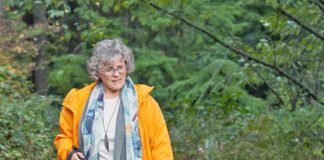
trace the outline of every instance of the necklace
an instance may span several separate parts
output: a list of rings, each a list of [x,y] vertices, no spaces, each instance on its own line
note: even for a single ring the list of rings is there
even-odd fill
[[[115,105],[112,115],[109,120],[108,123],[107,130],[104,124],[104,117],[102,117],[103,121],[103,125],[105,133],[104,144],[108,152],[109,152],[109,143],[107,134],[109,127],[111,121],[113,117],[118,104],[119,104],[120,98],[119,96],[118,99]]]

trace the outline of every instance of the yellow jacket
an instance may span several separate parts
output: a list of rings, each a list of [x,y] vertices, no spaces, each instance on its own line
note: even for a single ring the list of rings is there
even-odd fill
[[[149,93],[154,89],[146,85],[136,84],[135,89],[137,93],[138,98],[139,114],[139,130],[141,139],[143,160],[153,160],[157,159],[162,160],[169,160],[173,159],[173,155],[169,136],[166,124],[162,113],[158,104]],[[81,89],[73,89],[68,93],[63,102],[62,106],[62,110],[60,114],[60,118],[59,122],[60,128],[60,132],[55,138],[54,143],[57,149],[58,160],[66,160],[68,153],[72,150],[72,146],[79,147],[78,140],[78,126],[82,112],[84,106],[87,101],[89,95],[96,83],[95,82]]]

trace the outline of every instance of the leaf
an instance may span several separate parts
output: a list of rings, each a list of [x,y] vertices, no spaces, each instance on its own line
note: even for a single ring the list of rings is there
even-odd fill
[[[117,12],[120,10],[121,6],[121,5],[117,3],[117,4],[114,5],[114,11]]]
[[[60,10],[55,10],[53,9],[48,11],[49,17],[50,19],[62,17],[64,15],[64,11]]]

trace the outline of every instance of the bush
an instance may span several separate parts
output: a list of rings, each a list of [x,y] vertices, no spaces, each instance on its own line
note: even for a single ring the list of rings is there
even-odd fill
[[[270,112],[264,113],[257,117],[251,116],[248,113],[244,114],[238,114],[234,112],[223,117],[221,109],[215,107],[213,112],[205,112],[200,108],[185,107],[180,111],[172,113],[172,122],[169,118],[173,149],[175,153],[175,159],[248,159],[324,159],[324,148],[322,144],[324,140],[323,127],[324,122],[323,115],[323,106],[308,106],[292,112],[284,108]]]
[[[56,133],[52,132],[58,128],[58,115],[59,109],[52,106],[52,102],[55,101],[55,97],[43,97],[32,93],[25,98],[19,97],[14,98],[9,96],[5,96],[1,95],[0,100],[0,128],[1,126],[0,135],[0,157],[6,159],[49,159],[55,157],[55,152],[53,146],[53,140]]]

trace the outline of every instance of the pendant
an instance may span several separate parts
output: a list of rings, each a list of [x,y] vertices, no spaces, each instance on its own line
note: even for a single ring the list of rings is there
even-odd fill
[[[105,137],[104,142],[105,146],[109,153],[109,144],[108,137],[105,133]]]

